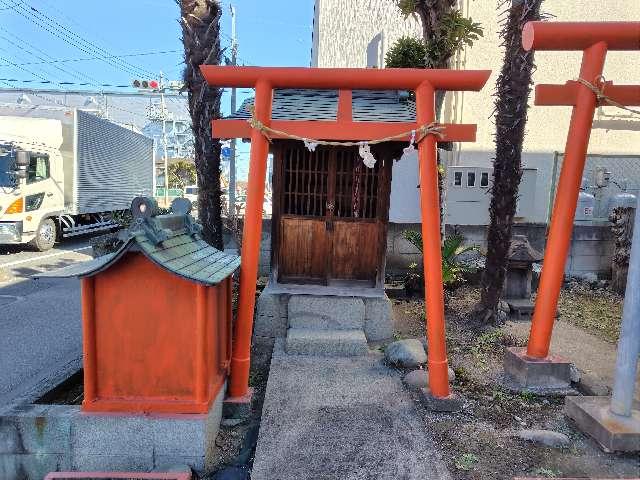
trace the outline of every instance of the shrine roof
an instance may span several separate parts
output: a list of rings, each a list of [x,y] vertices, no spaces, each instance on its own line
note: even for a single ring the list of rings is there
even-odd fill
[[[295,89],[274,89],[272,108],[272,120],[306,120],[335,121],[337,117],[339,94],[337,90]],[[360,122],[374,121],[397,122],[415,122],[415,101],[408,99],[408,92],[401,92],[394,90],[352,90],[352,113],[353,121]],[[225,119],[250,119],[254,100],[250,98],[245,100],[236,112]]]
[[[49,277],[62,278],[77,277],[81,278],[94,276],[106,270],[123,258],[127,252],[140,252],[158,266],[182,278],[205,285],[215,285],[234,273],[240,267],[240,257],[216,249],[201,239],[199,227],[188,213],[183,212],[163,215],[135,216],[131,227],[121,235],[123,242],[117,251],[96,258],[86,262],[65,267],[61,269],[41,274],[37,277]],[[132,211],[135,206],[136,199],[132,207]]]

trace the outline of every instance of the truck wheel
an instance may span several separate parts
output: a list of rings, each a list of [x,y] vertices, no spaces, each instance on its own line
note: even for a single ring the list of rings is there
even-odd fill
[[[40,224],[36,233],[36,237],[32,240],[31,245],[37,250],[41,252],[51,249],[54,245],[57,237],[57,230],[55,222],[51,219],[45,219]]]

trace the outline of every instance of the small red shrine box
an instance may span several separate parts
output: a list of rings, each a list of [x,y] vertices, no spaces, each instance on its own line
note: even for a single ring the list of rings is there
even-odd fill
[[[239,268],[240,257],[216,250],[199,237],[199,227],[189,215],[190,204],[181,199],[172,205],[173,214],[157,215],[157,207],[152,199],[138,197],[132,204],[134,222],[124,236],[124,243],[116,252],[99,257],[86,263],[65,268],[46,276],[67,277],[75,276],[82,278],[82,306],[84,373],[84,398],[82,410],[88,412],[165,413],[206,413],[224,384],[230,362],[232,327],[232,274]]]

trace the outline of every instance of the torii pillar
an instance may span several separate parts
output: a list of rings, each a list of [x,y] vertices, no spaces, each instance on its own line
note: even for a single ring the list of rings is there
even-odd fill
[[[490,71],[470,71],[439,69],[359,69],[240,67],[202,65],[201,70],[209,86],[255,88],[254,115],[259,122],[274,129],[307,138],[342,141],[364,141],[398,135],[435,122],[435,90],[479,91],[489,78]],[[436,145],[438,141],[475,141],[476,125],[443,124],[442,138],[429,134],[419,143],[420,197],[423,238],[428,351],[429,383],[424,399],[433,410],[453,410],[459,404],[452,397],[449,387],[445,332],[440,236],[440,223]],[[262,220],[262,208],[269,143],[261,132],[253,128],[244,120],[213,120],[212,135],[216,138],[251,138],[250,166],[241,253],[239,308],[234,331],[228,403],[248,401],[248,384],[252,333]],[[288,121],[271,119],[272,97],[274,88],[330,89],[339,90],[337,121]],[[412,90],[416,92],[416,122],[357,122],[352,119],[352,89],[395,90]]]
[[[536,87],[535,105],[546,105],[573,106],[572,113],[553,213],[548,233],[540,284],[536,301],[527,349],[511,348],[505,352],[505,375],[520,388],[542,391],[565,390],[570,386],[570,364],[568,360],[549,354],[551,338],[566,261],[570,247],[574,220],[595,109],[609,104],[588,86],[586,81],[612,100],[624,106],[640,105],[640,86],[634,85],[615,86],[610,82],[602,82],[602,74],[607,52],[613,50],[640,50],[640,22],[528,22],[523,29],[522,41],[524,50],[583,51],[579,81],[569,81],[564,85],[540,85]]]

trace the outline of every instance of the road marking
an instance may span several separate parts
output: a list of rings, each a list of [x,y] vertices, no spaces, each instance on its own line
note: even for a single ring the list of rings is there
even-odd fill
[[[77,253],[83,250],[91,249],[91,246],[82,247],[77,249],[70,250],[66,250],[55,253],[42,256],[39,256],[17,261],[6,263],[0,263],[0,267],[6,268],[25,263],[28,263],[55,257],[58,256],[71,253]]]

